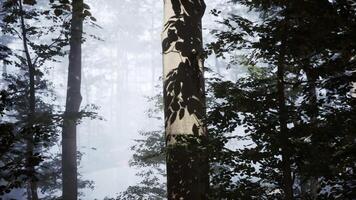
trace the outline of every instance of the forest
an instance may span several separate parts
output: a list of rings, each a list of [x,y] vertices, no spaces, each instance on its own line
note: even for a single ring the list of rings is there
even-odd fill
[[[0,0],[0,200],[356,200],[356,0],[114,0]]]

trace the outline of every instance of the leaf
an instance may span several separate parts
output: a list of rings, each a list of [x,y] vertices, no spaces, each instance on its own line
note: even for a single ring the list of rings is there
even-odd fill
[[[23,4],[31,5],[35,5],[37,3],[36,0],[23,0]]]
[[[172,103],[171,107],[173,111],[178,111],[180,108],[180,104],[179,106],[178,100],[176,100]]]
[[[49,15],[50,11],[48,10],[41,13],[44,15]]]
[[[83,6],[83,8],[89,10],[90,8],[90,6],[89,5],[84,3]]]
[[[183,109],[180,109],[179,114],[179,118],[180,120],[184,117],[185,109],[181,108]]]
[[[56,9],[55,8],[54,13],[56,16],[59,16],[64,12],[60,9]]]
[[[173,124],[176,119],[177,116],[177,112],[174,112],[170,119],[170,124]]]
[[[83,10],[85,11],[83,13],[84,17],[91,16],[92,16],[91,12],[87,10]]]
[[[90,19],[95,22],[98,20],[96,18],[91,16]]]

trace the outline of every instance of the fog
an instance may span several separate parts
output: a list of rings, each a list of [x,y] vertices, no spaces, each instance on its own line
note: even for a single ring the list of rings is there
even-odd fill
[[[85,38],[82,48],[82,84],[81,93],[83,98],[81,108],[93,105],[97,108],[98,119],[83,119],[78,127],[78,150],[82,155],[78,171],[81,175],[82,179],[92,181],[94,185],[93,189],[87,188],[83,191],[83,199],[102,199],[106,197],[115,197],[129,187],[139,182],[140,178],[135,175],[140,170],[128,165],[133,153],[129,148],[135,144],[134,140],[140,138],[139,132],[161,129],[165,125],[163,121],[149,119],[147,115],[147,110],[152,107],[147,98],[159,94],[162,89],[161,76],[162,72],[161,35],[163,19],[163,1],[151,0],[87,0],[84,2],[90,6],[90,11],[96,20],[96,24],[86,22],[84,26]],[[67,87],[68,57],[58,58],[62,62],[50,64],[54,67],[49,72],[48,78],[52,81],[57,98],[55,104],[64,109]],[[210,9],[217,8],[227,2],[227,0],[206,0],[207,7],[203,21],[203,35],[205,44],[210,38],[209,31],[214,27],[218,27],[217,18],[210,14]],[[216,58],[209,58],[204,65],[227,76],[225,62]],[[54,146],[53,152],[60,152],[61,144]],[[21,44],[14,43],[15,47],[21,48]]]
[[[97,19],[97,23],[101,28],[91,26],[87,24],[85,27],[87,31],[101,38],[102,40],[89,38],[83,47],[83,82],[82,89],[83,101],[82,105],[94,104],[99,107],[98,113],[104,120],[86,120],[80,124],[78,138],[78,148],[84,155],[82,159],[79,171],[85,179],[93,180],[95,185],[94,190],[86,189],[85,194],[86,199],[102,198],[106,196],[112,197],[138,182],[139,179],[135,176],[139,169],[128,167],[132,154],[129,148],[134,144],[134,139],[140,138],[139,131],[153,130],[163,125],[163,121],[151,120],[147,117],[146,112],[150,105],[146,98],[157,94],[160,90],[162,69],[161,46],[161,36],[163,12],[163,2],[154,0],[137,1],[133,0],[91,0],[87,2],[90,6],[93,16]],[[206,1],[207,7],[203,23],[205,36],[210,31],[209,27],[214,26],[215,19],[210,14],[211,9],[225,1]],[[66,87],[62,84],[61,92]]]
[[[94,104],[99,107],[98,113],[104,120],[86,120],[79,126],[78,143],[79,150],[84,154],[79,171],[85,179],[94,181],[95,189],[85,191],[86,199],[102,198],[106,196],[114,197],[118,193],[125,190],[130,185],[135,184],[138,180],[135,175],[137,170],[128,166],[132,153],[129,149],[134,143],[134,139],[138,139],[140,130],[149,130],[159,125],[150,121],[145,113],[148,108],[147,97],[155,94],[154,86],[160,83],[159,77],[162,71],[160,48],[160,38],[162,7],[161,2],[155,1],[143,1],[93,0],[88,2],[100,28],[87,25],[87,29],[103,40],[88,39],[83,48],[83,85],[82,89],[83,105]]]
[[[174,0],[170,1],[154,0],[1,0],[0,5],[0,58],[2,65],[0,87],[0,200],[25,199],[84,199],[88,200],[135,199],[313,199],[354,199],[355,177],[354,133],[356,85],[355,72],[356,45],[353,36],[356,31],[356,4],[351,1],[305,1],[298,3],[288,1]],[[207,5],[201,26],[205,1]]]

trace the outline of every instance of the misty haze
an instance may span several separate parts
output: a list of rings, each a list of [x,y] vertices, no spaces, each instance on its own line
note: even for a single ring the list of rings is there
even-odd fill
[[[0,200],[204,200],[356,200],[356,0],[331,0],[327,1],[229,0],[0,0],[0,174]]]

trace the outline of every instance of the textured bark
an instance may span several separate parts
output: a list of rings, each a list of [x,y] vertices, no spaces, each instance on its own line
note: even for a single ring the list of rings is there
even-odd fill
[[[164,102],[165,124],[167,151],[167,176],[168,200],[183,199],[192,199],[196,200],[207,199],[207,195],[209,183],[208,179],[208,162],[203,143],[207,136],[207,132],[203,122],[203,118],[205,114],[205,95],[204,86],[202,49],[202,30],[201,19],[205,10],[205,5],[203,0],[164,0],[164,28],[162,34],[163,62],[164,66],[163,74],[164,88]]]
[[[63,187],[63,199],[68,200],[76,200],[78,195],[77,182],[77,143],[76,139],[77,131],[76,123],[82,98],[81,94],[81,44],[83,25],[83,0],[73,0],[72,5],[73,10],[72,12],[71,29],[70,48],[69,61],[68,74],[67,93],[62,138],[62,165]]]
[[[30,55],[28,46],[27,41],[27,30],[25,25],[24,16],[24,12],[23,7],[22,0],[19,0],[20,19],[22,35],[22,40],[26,62],[28,67],[29,77],[29,112],[28,117],[29,125],[28,123],[29,128],[28,129],[29,131],[26,136],[26,169],[31,176],[35,176],[36,173],[34,164],[32,163],[32,159],[34,155],[34,139],[33,124],[33,120],[36,116],[35,115],[36,110],[35,105],[36,107],[35,86],[35,69]],[[38,200],[38,195],[37,191],[38,187],[37,185],[37,181],[35,177],[31,177],[28,182],[27,191],[27,196],[29,200]]]

